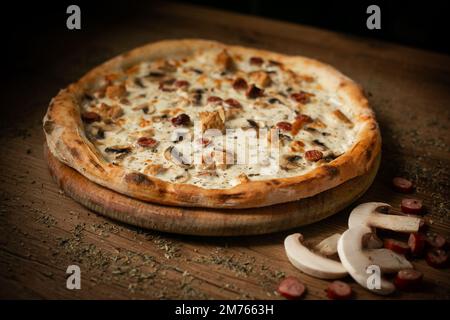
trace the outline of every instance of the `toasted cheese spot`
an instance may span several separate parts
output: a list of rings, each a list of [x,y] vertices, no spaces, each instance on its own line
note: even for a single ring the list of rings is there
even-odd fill
[[[201,76],[197,78],[196,83],[200,85],[205,85],[205,84],[208,79],[209,78],[205,75],[201,75]]]
[[[300,115],[298,116],[297,116],[292,126],[291,133],[295,136],[303,127],[306,124],[313,122],[313,121],[309,116],[305,115]]]
[[[152,121],[151,120],[147,120],[143,118],[141,118],[139,122],[139,126],[142,128],[146,127],[151,125]]]
[[[117,99],[121,98],[126,94],[126,90],[125,85],[121,84],[123,85],[111,85],[107,87],[106,86],[106,91],[105,93],[108,98],[113,99]]]
[[[249,177],[244,173],[240,173],[242,174],[238,174],[240,175],[237,177],[239,181],[241,184],[246,183],[250,181]]]
[[[109,82],[113,82],[119,79],[120,77],[121,76],[117,73],[111,73],[104,76],[105,81]]]
[[[267,72],[263,71],[254,71],[249,74],[250,79],[259,87],[263,87],[263,88],[267,87],[271,85],[272,81],[269,74]]]
[[[210,129],[216,129],[222,132],[222,134],[225,130],[225,111],[222,106],[218,110],[210,112],[200,112],[199,115],[201,123],[201,128],[202,132],[204,132]]]
[[[177,70],[177,66],[173,63],[165,59],[158,59],[153,62],[151,67],[154,69],[155,69],[166,72],[174,72]]]
[[[327,127],[327,126],[324,122],[319,119],[315,119],[309,126],[310,127],[312,127],[316,129],[323,129]]]
[[[234,68],[234,62],[232,58],[229,54],[227,50],[222,50],[217,56],[215,61],[218,68],[222,71],[232,71]]]
[[[135,65],[126,69],[125,72],[128,75],[132,75],[138,73],[140,69],[140,65],[138,64]]]
[[[304,148],[305,144],[301,141],[297,140],[290,142],[290,147],[292,152],[304,152]]]
[[[101,114],[102,118],[115,120],[119,118],[124,114],[123,110],[119,105],[115,105],[111,106],[105,103],[101,103],[100,107],[99,108],[99,113]]]
[[[333,115],[339,120],[351,127],[353,127],[353,122],[344,114],[339,110],[335,110],[334,112],[333,110]]]
[[[154,176],[164,172],[167,171],[167,168],[160,164],[150,164],[146,166],[144,170],[144,174],[151,175],[153,175]]]

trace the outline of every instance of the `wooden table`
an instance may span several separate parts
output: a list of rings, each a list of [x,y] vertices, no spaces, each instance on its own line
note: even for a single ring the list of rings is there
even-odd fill
[[[327,282],[304,275],[291,266],[284,253],[283,240],[290,232],[254,237],[224,238],[207,238],[166,234],[136,228],[106,219],[87,210],[62,193],[51,179],[43,158],[43,136],[40,122],[50,99],[62,88],[105,59],[145,43],[166,38],[198,37],[313,57],[333,65],[363,85],[377,114],[384,140],[382,165],[375,183],[360,201],[386,201],[397,207],[402,196],[391,191],[390,179],[397,175],[409,177],[417,183],[416,197],[423,199],[433,223],[431,230],[449,236],[449,154],[450,57],[442,55],[287,23],[188,6],[168,4],[153,7],[126,21],[116,21],[108,27],[85,28],[81,31],[56,31],[50,35],[27,40],[34,54],[23,61],[4,89],[2,107],[8,106],[1,117],[0,198],[0,298],[100,298],[129,299],[188,298],[237,299],[241,298],[272,299],[280,298],[274,291],[283,275],[296,275],[309,287],[306,299],[324,299]],[[413,262],[417,268],[425,273],[426,285],[422,292],[394,295],[388,299],[450,298],[450,271],[433,269],[421,260]],[[295,230],[314,240],[345,230],[349,208],[324,221]],[[82,290],[66,290],[66,267],[72,264],[80,265],[82,275]],[[359,299],[381,298],[365,291],[348,278]]]

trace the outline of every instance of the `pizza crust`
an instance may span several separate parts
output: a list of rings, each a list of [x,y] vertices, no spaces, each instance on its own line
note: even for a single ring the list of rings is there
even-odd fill
[[[293,201],[312,196],[336,186],[357,176],[365,174],[373,164],[381,149],[381,137],[375,117],[360,87],[351,80],[330,66],[309,58],[288,56],[266,51],[226,45],[217,42],[201,40],[170,40],[150,44],[116,57],[92,70],[77,82],[60,91],[52,100],[43,121],[44,130],[49,148],[54,156],[92,181],[116,191],[141,200],[169,205],[217,208],[243,208],[260,207],[280,203]],[[138,172],[132,172],[106,161],[85,135],[80,114],[80,102],[86,91],[95,88],[97,80],[112,72],[123,70],[143,60],[152,60],[168,58],[179,58],[205,48],[222,48],[237,54],[257,56],[270,60],[279,61],[293,70],[301,70],[306,73],[315,72],[325,90],[335,92],[356,115],[352,120],[360,128],[354,143],[348,151],[329,163],[316,168],[305,174],[299,176],[255,181],[244,181],[234,187],[226,189],[207,189],[195,185],[169,182]]]

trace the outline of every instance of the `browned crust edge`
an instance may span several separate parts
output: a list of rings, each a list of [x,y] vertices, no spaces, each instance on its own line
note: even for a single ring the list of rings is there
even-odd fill
[[[361,88],[351,80],[332,67],[315,60],[298,56],[287,56],[267,51],[227,45],[213,41],[187,39],[161,41],[138,48],[118,56],[95,68],[84,76],[77,82],[60,91],[51,101],[43,122],[47,143],[53,155],[64,163],[73,168],[92,181],[111,189],[138,199],[168,205],[220,208],[243,208],[260,207],[280,203],[293,201],[312,196],[336,186],[355,177],[366,173],[373,164],[381,149],[381,137],[374,113],[370,108]],[[182,56],[204,48],[221,47],[234,52],[261,56],[270,59],[277,60],[294,69],[313,70],[328,90],[335,90],[351,107],[357,116],[353,119],[360,127],[356,142],[347,152],[328,164],[319,167],[301,176],[249,182],[227,189],[207,189],[187,184],[175,184],[134,172],[127,172],[122,168],[107,163],[85,136],[79,110],[78,102],[85,90],[94,87],[97,79],[113,71],[118,71],[142,60]]]
[[[168,232],[200,236],[222,236],[255,235],[276,232],[310,224],[326,218],[342,210],[362,195],[371,185],[375,177],[380,162],[378,158],[368,173],[354,178],[336,187],[311,197],[292,202],[254,209],[253,208],[232,210],[224,209],[171,207],[137,200],[111,190],[94,183],[61,162],[53,156],[46,145],[44,145],[44,153],[51,175],[63,191],[75,200],[88,208],[105,216],[122,222],[145,228]]]

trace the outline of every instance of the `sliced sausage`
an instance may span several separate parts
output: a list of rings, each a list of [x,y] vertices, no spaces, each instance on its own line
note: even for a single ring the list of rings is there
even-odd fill
[[[190,117],[186,114],[183,113],[171,119],[172,124],[175,126],[185,126],[189,124],[190,122]]]
[[[219,103],[223,101],[223,99],[217,96],[210,96],[209,98],[208,96],[207,102],[215,103]]]
[[[400,177],[395,177],[392,181],[392,183],[394,187],[395,190],[402,193],[410,193],[413,191],[414,187],[412,182],[404,178]]]
[[[252,65],[261,66],[263,64],[264,60],[262,58],[258,57],[251,57],[249,61],[250,64]]]
[[[394,283],[397,289],[404,291],[414,291],[420,288],[423,279],[423,275],[424,274],[419,271],[412,269],[407,269],[403,270],[400,270],[397,274],[396,279],[395,277]]]
[[[285,121],[281,122],[278,122],[276,125],[278,128],[284,131],[291,131],[292,127],[291,123],[287,122],[283,122]]]
[[[447,252],[444,250],[434,248],[429,251],[428,252],[426,256],[426,260],[429,265],[435,268],[444,268],[448,266],[449,256]]]
[[[415,232],[417,233],[411,233],[408,240],[408,245],[410,249],[412,254],[415,256],[420,256],[422,255],[425,248],[426,242],[425,236],[423,234],[419,233]]]
[[[290,276],[282,280],[278,286],[277,291],[283,296],[288,299],[298,299],[302,297],[305,292],[306,288],[305,287],[296,277]]]
[[[417,215],[421,213],[423,205],[422,206],[422,201],[418,199],[408,198],[406,198],[401,201],[401,211],[408,214],[415,214]]]
[[[152,148],[156,147],[158,145],[158,141],[152,138],[148,137],[140,137],[137,141],[137,142],[141,147]]]
[[[241,90],[247,90],[248,86],[248,85],[245,79],[241,78],[238,78],[234,80],[233,84],[233,88],[238,91]]]
[[[231,98],[229,98],[225,100],[225,103],[231,107],[236,108],[242,108],[242,106],[240,102],[235,99]]]
[[[177,80],[176,82],[175,80],[174,86],[178,88],[184,88],[189,87],[190,83],[188,81],[184,80]]]
[[[328,285],[327,292],[327,296],[329,299],[338,300],[343,300],[351,298],[352,294],[352,290],[350,286],[346,283],[341,281],[336,280],[338,281],[334,281]]]
[[[409,251],[409,247],[407,243],[393,239],[385,239],[384,242],[384,247],[395,252],[399,254],[407,254]]]
[[[83,112],[81,116],[82,120],[87,123],[91,123],[101,121],[101,117],[98,113],[94,112]]]
[[[323,154],[321,151],[317,150],[309,150],[305,152],[305,157],[308,161],[312,161],[315,162],[320,160],[323,158]]]
[[[447,242],[446,238],[439,234],[431,234],[433,235],[429,235],[426,240],[428,244],[429,245],[434,248],[441,249],[442,249],[447,246]]]

